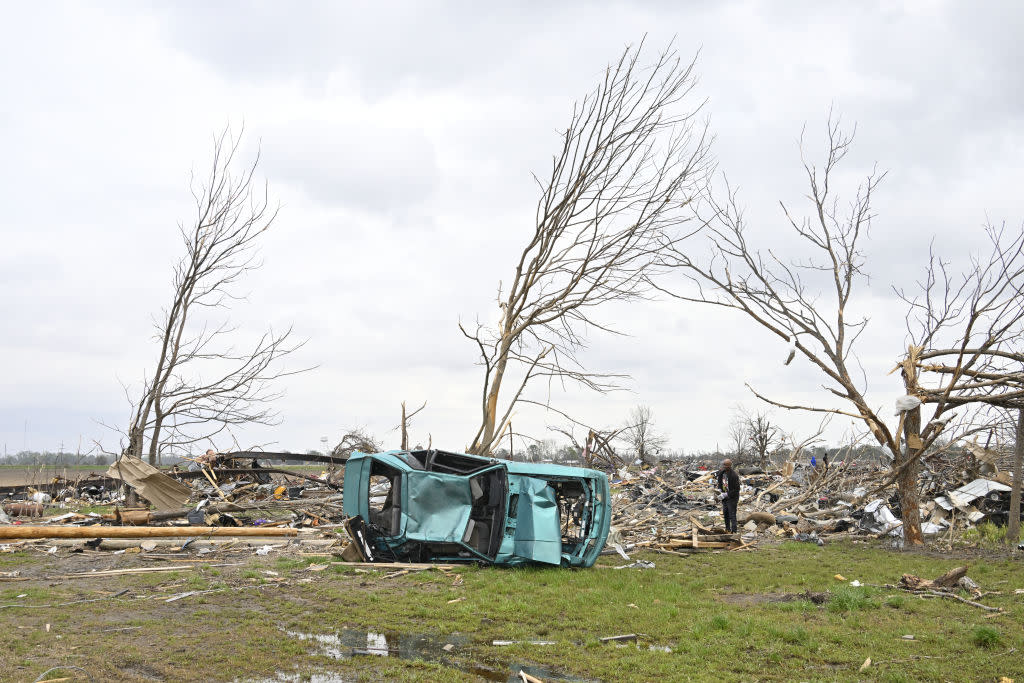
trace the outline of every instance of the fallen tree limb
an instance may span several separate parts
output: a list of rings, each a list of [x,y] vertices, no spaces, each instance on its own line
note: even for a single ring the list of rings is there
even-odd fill
[[[883,588],[901,590],[913,594],[923,596],[949,598],[963,603],[975,607],[991,612],[1004,612],[1004,608],[987,606],[978,602],[966,599],[954,594],[954,593],[923,588],[916,589],[898,585],[888,584],[883,584]]]
[[[968,600],[952,593],[930,590],[923,591],[912,591],[917,594],[926,594],[941,597],[950,598],[969,605],[991,612],[1004,612],[1003,608],[999,607],[990,607],[974,601]]]

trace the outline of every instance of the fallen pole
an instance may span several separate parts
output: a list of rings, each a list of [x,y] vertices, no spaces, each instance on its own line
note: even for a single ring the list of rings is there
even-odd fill
[[[292,537],[298,534],[297,529],[256,527],[252,528],[234,527],[185,526],[175,527],[130,527],[98,526],[0,526],[0,539],[53,538],[143,538],[209,536],[255,536]]]
[[[270,544],[281,544],[294,540],[290,537],[248,536],[243,538],[234,538],[226,537],[195,540],[188,545],[188,549],[197,550],[205,548],[214,550],[227,549],[248,549]],[[187,539],[179,537],[177,538],[160,538],[150,539],[134,538],[102,539],[100,544],[92,548],[99,551],[108,550],[120,550],[130,548],[139,548],[140,544],[148,540],[154,544],[154,548],[172,548],[181,546]],[[330,547],[339,542],[332,539],[314,539],[300,538],[296,540],[307,549],[328,548],[320,555],[331,556]],[[79,548],[92,547],[83,545],[88,541],[93,539],[62,539],[38,539],[46,541],[46,545],[50,546]]]

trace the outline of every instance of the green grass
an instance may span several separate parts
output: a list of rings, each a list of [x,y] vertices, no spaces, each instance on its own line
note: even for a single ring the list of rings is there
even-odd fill
[[[971,639],[976,646],[988,649],[994,648],[1001,643],[1001,639],[1000,632],[994,628],[986,626],[979,626],[974,629]]]
[[[1004,526],[998,526],[990,521],[985,521],[983,523],[965,531],[962,537],[962,542],[988,549],[997,549],[1003,547],[1006,537],[1007,528]]]
[[[842,585],[831,590],[831,597],[827,603],[827,608],[833,612],[850,612],[858,610],[876,608],[880,605],[873,599],[874,589],[866,587],[855,587]]]
[[[40,579],[1,586],[5,602],[47,604],[100,597],[128,587],[133,592],[117,599],[77,604],[73,608],[3,609],[0,648],[0,680],[32,680],[50,666],[70,662],[87,669],[95,680],[254,680],[284,673],[334,672],[348,680],[474,680],[464,669],[480,663],[507,675],[513,662],[531,663],[576,676],[611,681],[692,680],[993,680],[1001,676],[1024,679],[1024,660],[1009,650],[1024,651],[1024,602],[1012,590],[1024,585],[1019,559],[969,559],[969,575],[995,594],[983,600],[1007,611],[996,616],[952,600],[928,599],[877,586],[896,582],[903,572],[931,578],[965,561],[961,558],[895,552],[859,544],[816,546],[794,543],[750,552],[719,552],[687,556],[641,555],[658,565],[650,570],[614,570],[618,558],[602,558],[605,567],[586,570],[461,568],[450,574],[428,571],[387,579],[388,571],[360,571],[343,565],[312,573],[307,565],[328,561],[322,557],[244,557],[243,566],[213,568],[200,565],[192,572],[125,576],[68,583]],[[347,629],[389,633],[396,643],[418,634],[461,642],[443,662],[439,645],[430,649],[429,661],[371,657],[334,660],[315,642],[286,636],[284,631],[331,635]],[[492,646],[494,640],[553,640],[555,645]],[[600,637],[639,633],[637,644],[602,644]],[[220,591],[166,603],[160,597],[209,588]],[[38,569],[54,559],[36,555],[21,560]],[[803,594],[829,592],[829,601],[817,606]],[[837,573],[873,586],[852,587],[833,578]],[[857,670],[868,656],[874,662],[863,675]]]

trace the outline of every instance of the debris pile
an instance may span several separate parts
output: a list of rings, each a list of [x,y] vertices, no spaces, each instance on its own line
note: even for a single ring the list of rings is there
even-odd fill
[[[614,509],[612,540],[624,549],[649,548],[665,552],[747,548],[761,539],[788,538],[820,544],[839,534],[903,537],[899,501],[894,484],[887,485],[889,468],[849,461],[820,466],[790,461],[768,471],[739,467],[742,486],[738,509],[739,535],[726,533],[714,471],[691,463],[665,461],[654,467],[631,466],[615,470],[611,477]],[[973,463],[946,459],[928,462],[922,480],[922,530],[925,535],[953,536],[988,520],[1000,526],[1007,524],[1012,477],[992,463],[992,459],[973,458]]]
[[[5,487],[0,515],[0,547],[45,541],[47,545],[123,551],[127,548],[154,549],[157,545],[206,551],[230,547],[273,549],[296,545],[341,546],[342,537],[337,534],[344,521],[340,485],[342,460],[321,455],[265,454],[248,453],[210,454],[190,460],[185,468],[158,469],[136,458],[124,455],[102,475],[92,474],[73,481],[59,478],[42,485]],[[329,466],[318,475],[266,466],[260,461],[265,456]]]
[[[75,479],[59,477],[41,484],[0,488],[0,545],[58,539],[54,544],[109,549],[137,548],[142,543],[198,548],[241,547],[274,548],[302,543],[341,547],[346,536],[342,492],[345,457],[334,455],[241,452],[226,454],[208,453],[168,469],[157,469],[136,458],[123,457],[103,474],[94,473]],[[737,467],[742,483],[738,512],[739,533],[729,533],[725,527],[713,463],[664,461],[656,465],[609,463],[613,517],[607,552],[617,552],[628,560],[627,552],[641,548],[674,555],[704,551],[751,549],[763,540],[792,539],[821,545],[840,534],[902,538],[902,523],[895,485],[887,485],[889,468],[850,460],[817,466],[791,460],[768,469]],[[1001,526],[1007,524],[1012,480],[1002,460],[983,448],[968,448],[966,456],[927,459],[921,482],[922,532],[949,541],[986,520]],[[274,467],[274,460],[307,465],[305,469]]]

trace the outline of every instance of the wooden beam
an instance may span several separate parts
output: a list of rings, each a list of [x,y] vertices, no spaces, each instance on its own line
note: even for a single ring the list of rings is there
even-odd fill
[[[292,537],[298,535],[298,530],[289,528],[237,527],[181,526],[173,527],[157,527],[70,526],[0,526],[0,539],[51,538],[135,538],[213,536],[229,537],[234,536]]]

